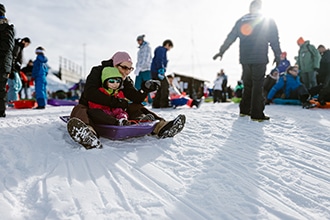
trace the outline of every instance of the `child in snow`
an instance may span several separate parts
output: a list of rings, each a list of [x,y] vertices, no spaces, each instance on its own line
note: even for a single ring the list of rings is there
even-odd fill
[[[37,50],[35,52],[37,56],[35,61],[33,62],[32,77],[34,79],[35,83],[35,94],[38,106],[34,109],[45,109],[45,108],[47,101],[47,91],[46,86],[47,84],[46,77],[48,73],[48,68],[47,63],[48,59],[45,57],[44,52],[44,48],[40,46],[39,47],[35,49]]]
[[[99,104],[89,101],[89,108],[88,113],[93,119],[95,123],[115,125],[119,125],[121,126],[131,124],[128,120],[128,114],[121,108],[111,108],[111,107]],[[110,67],[103,68],[101,77],[102,81],[102,87],[99,88],[100,91],[110,96],[119,97],[123,98],[123,94],[119,90],[123,82],[122,77],[120,73],[117,68]]]
[[[130,125],[132,122],[128,120],[129,116],[128,113],[121,108],[112,108],[108,106],[89,101],[88,103],[89,107],[88,112],[89,115],[92,119],[94,123],[100,124],[117,125],[122,126],[126,125]],[[102,71],[101,77],[102,85],[99,89],[104,94],[111,96],[115,98],[125,98],[123,92],[119,90],[122,88],[123,81],[122,76],[118,69],[114,67],[105,67]],[[141,116],[131,121],[137,123],[144,121],[151,121],[155,120],[154,116],[150,114],[142,114]]]

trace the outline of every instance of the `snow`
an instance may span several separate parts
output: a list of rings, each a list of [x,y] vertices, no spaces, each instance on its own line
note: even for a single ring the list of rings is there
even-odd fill
[[[2,149],[0,156],[0,212],[3,219],[203,219],[330,219],[330,120],[330,111],[325,109],[303,109],[299,106],[289,106],[273,105],[267,106],[265,111],[272,119],[268,122],[255,122],[246,117],[239,117],[237,103],[203,103],[199,109],[180,108],[176,109],[156,109],[155,112],[170,120],[180,114],[185,114],[187,118],[186,126],[182,132],[173,138],[163,139],[148,136],[119,141],[101,138],[104,148],[100,149],[86,150],[71,140],[66,131],[66,126],[58,117],[70,113],[72,107],[68,106],[59,107],[47,106],[46,110],[19,109],[7,109],[7,118],[0,118],[0,145]]]

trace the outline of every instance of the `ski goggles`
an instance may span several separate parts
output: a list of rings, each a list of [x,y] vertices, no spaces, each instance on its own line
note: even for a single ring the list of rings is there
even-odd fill
[[[111,83],[121,83],[122,81],[122,79],[110,79],[106,82]]]

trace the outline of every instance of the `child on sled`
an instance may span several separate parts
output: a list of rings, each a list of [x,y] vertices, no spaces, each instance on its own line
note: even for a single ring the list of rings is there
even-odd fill
[[[98,124],[118,125],[120,126],[129,125],[133,122],[138,122],[136,121],[132,121],[128,120],[128,113],[121,108],[114,108],[89,101],[88,103],[89,105],[88,113],[94,122]],[[120,91],[123,81],[122,76],[117,68],[111,67],[105,67],[102,71],[101,80],[102,78],[102,86],[98,89],[105,94],[118,98],[124,98],[124,94]],[[150,121],[154,120],[153,115],[143,115],[143,117],[139,118],[139,121]]]

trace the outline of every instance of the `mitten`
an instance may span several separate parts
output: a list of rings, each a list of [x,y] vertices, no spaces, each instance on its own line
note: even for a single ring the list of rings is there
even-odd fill
[[[117,99],[118,101],[117,105],[118,107],[124,109],[122,110],[126,110],[128,107],[128,101],[126,99],[122,99],[121,98]]]
[[[149,81],[145,81],[141,86],[142,90],[147,93],[154,91],[156,91],[160,86],[160,81],[158,80],[147,80]]]
[[[159,70],[158,68],[158,77],[161,81],[162,80],[165,78],[165,69],[164,68],[160,68]]]
[[[220,52],[218,53],[213,56],[213,60],[216,60],[219,56],[221,61],[222,58],[222,55],[220,55]]]

